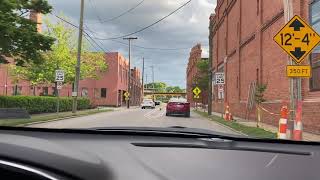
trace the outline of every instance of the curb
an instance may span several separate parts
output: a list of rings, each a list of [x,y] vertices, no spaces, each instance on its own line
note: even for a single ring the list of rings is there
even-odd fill
[[[96,113],[91,114],[75,115],[69,116],[58,118],[47,120],[34,122],[26,123],[18,125],[15,126],[18,127],[23,127],[31,125],[46,123],[51,122],[57,121],[71,119],[73,118],[87,116],[101,113],[105,113],[103,112],[98,112]],[[116,110],[112,110],[110,111],[104,111],[107,112],[112,112]]]

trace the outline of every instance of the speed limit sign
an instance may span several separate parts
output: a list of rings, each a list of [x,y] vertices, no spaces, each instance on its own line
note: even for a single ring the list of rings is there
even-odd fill
[[[57,84],[57,89],[60,89],[58,90],[62,89],[63,83],[64,82],[58,81]]]
[[[64,71],[62,70],[56,70],[55,73],[56,73],[55,80],[57,82],[64,82]]]

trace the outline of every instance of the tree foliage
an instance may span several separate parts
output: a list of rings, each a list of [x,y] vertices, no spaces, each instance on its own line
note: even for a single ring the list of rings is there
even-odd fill
[[[174,93],[183,92],[186,90],[180,88],[179,86],[168,86],[166,83],[162,82],[154,82],[156,83],[151,83],[145,84],[145,88],[150,89],[154,88],[155,90],[155,92],[170,92]]]
[[[70,83],[74,81],[75,77],[75,66],[77,61],[76,54],[76,38],[74,29],[68,27],[65,23],[60,21],[55,24],[51,24],[48,20],[46,20],[47,30],[45,33],[49,36],[56,39],[55,43],[51,47],[52,51],[48,52],[44,54],[44,58],[41,63],[37,64],[33,63],[29,63],[25,65],[25,67],[12,66],[12,69],[11,73],[16,80],[26,80],[30,81],[32,85],[43,84],[49,84],[55,82],[55,70],[60,69],[64,70],[65,74],[65,82]],[[81,79],[88,78],[98,79],[101,72],[105,72],[107,69],[107,65],[105,61],[104,54],[96,52],[89,52],[89,48],[84,41],[83,50],[81,56],[81,70],[80,77]]]
[[[209,60],[207,59],[200,59],[196,64],[196,66],[198,70],[198,72],[193,81],[199,88],[205,91],[206,90],[208,90],[209,84]]]
[[[265,90],[266,92],[267,86],[266,84],[259,84],[256,86],[255,97],[255,102],[258,104],[260,104],[265,101],[264,94]]]
[[[13,57],[17,65],[21,66],[28,62],[39,63],[43,58],[41,53],[49,50],[54,40],[53,38],[39,33],[37,32],[36,23],[25,17],[29,13],[31,9],[36,12],[46,14],[50,12],[52,8],[47,2],[46,0],[0,0],[0,63],[8,63],[6,57]]]

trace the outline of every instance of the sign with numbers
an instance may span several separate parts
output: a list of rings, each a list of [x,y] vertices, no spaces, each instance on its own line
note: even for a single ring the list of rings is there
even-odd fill
[[[221,85],[225,84],[225,76],[223,72],[217,72],[216,74],[215,72],[214,83],[217,85]]]
[[[288,78],[289,77],[303,77],[307,78],[311,77],[311,67],[307,65],[303,66],[299,65],[300,66],[296,65],[288,65],[286,70]]]
[[[62,70],[56,70],[55,73],[56,73],[55,80],[57,82],[64,82],[64,71]]]
[[[59,81],[57,83],[57,89],[60,89],[58,90],[62,89],[63,85],[63,82]]]
[[[282,49],[290,55],[297,64],[300,64],[304,59],[320,41],[320,37],[314,29],[306,23],[303,19],[296,15],[275,35],[273,39]]]

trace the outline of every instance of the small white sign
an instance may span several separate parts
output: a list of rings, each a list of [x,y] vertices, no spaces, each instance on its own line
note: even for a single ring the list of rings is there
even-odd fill
[[[57,83],[57,89],[60,89],[58,90],[62,89],[63,85],[63,82],[59,81]]]
[[[214,80],[216,85],[224,85],[225,83],[225,76],[223,72],[217,72],[216,74],[215,72],[215,76]]]
[[[224,99],[224,85],[218,85],[218,99]]]
[[[77,96],[77,92],[72,92],[72,97],[76,97]]]
[[[62,70],[57,70],[55,71],[56,73],[55,81],[58,82],[64,82],[64,71]]]

